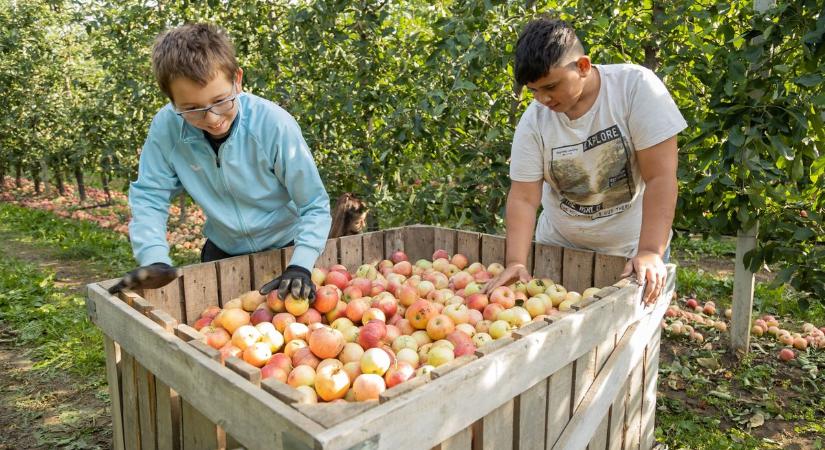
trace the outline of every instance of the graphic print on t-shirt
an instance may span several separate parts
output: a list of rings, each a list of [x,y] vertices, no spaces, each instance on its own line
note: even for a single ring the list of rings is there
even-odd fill
[[[549,154],[544,157],[548,165],[547,169],[553,185],[562,198],[560,208],[571,216],[588,216],[593,220],[619,213],[629,208],[634,192],[633,182],[630,171],[629,149],[619,128],[615,125],[592,134],[583,142],[550,149]]]

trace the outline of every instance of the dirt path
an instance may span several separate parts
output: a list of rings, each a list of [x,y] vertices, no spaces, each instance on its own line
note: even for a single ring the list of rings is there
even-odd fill
[[[99,394],[105,392],[106,386],[91,386],[88,381],[64,372],[48,373],[35,369],[35,362],[29,359],[26,348],[15,345],[14,331],[0,324],[0,431],[0,450],[13,449],[50,449],[59,448],[78,449],[111,448],[111,424],[108,407]],[[44,270],[55,272],[55,285],[76,294],[89,282],[101,279],[101,272],[92,266],[76,261],[63,261],[53,252],[23,241],[16,235],[0,232],[0,254],[11,255],[17,259],[36,264]]]

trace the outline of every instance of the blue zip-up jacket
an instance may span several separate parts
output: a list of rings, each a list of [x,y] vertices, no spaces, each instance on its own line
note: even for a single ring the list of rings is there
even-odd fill
[[[166,230],[170,200],[184,188],[206,215],[204,234],[219,248],[230,254],[245,254],[284,246],[294,241],[295,248],[290,263],[311,270],[320,253],[324,249],[331,224],[329,198],[299,126],[292,116],[276,104],[251,94],[243,93],[237,98],[238,110],[228,140],[221,145],[217,157],[200,129],[187,123],[175,113],[171,104],[167,104],[155,115],[140,156],[138,179],[130,184],[129,199],[132,215],[129,231],[135,257],[140,265],[162,262],[171,265]]]

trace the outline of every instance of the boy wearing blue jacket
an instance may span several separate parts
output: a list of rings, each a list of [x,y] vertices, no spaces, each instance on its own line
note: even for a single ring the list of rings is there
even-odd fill
[[[262,295],[278,288],[282,299],[288,292],[297,297],[314,299],[314,287],[309,274],[326,243],[331,223],[328,197],[309,149],[294,118],[274,103],[241,90],[242,70],[238,65],[232,45],[222,30],[210,24],[189,24],[168,31],[157,38],[152,55],[152,67],[160,89],[171,100],[154,117],[140,157],[138,179],[130,185],[129,200],[132,216],[129,231],[135,257],[141,267],[129,273],[111,290],[161,287],[174,279],[179,272],[171,266],[166,229],[170,200],[184,189],[203,210],[207,218],[203,231],[207,239],[200,256],[203,262],[293,245],[295,250],[284,274],[260,288]]]

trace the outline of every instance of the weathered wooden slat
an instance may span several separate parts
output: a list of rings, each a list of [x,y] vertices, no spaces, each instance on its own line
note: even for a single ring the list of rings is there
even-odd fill
[[[160,378],[155,378],[156,418],[156,433],[158,449],[180,449],[180,425],[173,415],[173,402],[179,402],[177,395],[172,393],[171,389]]]
[[[520,327],[512,332],[512,337],[517,340],[523,338],[531,333],[541,329],[548,326],[548,322],[544,321],[539,321],[535,322],[531,322]]]
[[[577,360],[575,366],[573,401],[573,411],[578,407],[596,377],[596,354],[597,348],[595,348],[584,355]]]
[[[175,329],[175,335],[181,339],[185,342],[193,341],[201,341],[205,340],[205,336],[190,326],[183,324],[179,324]]]
[[[618,281],[626,263],[627,258],[619,256],[596,254],[594,265],[594,275],[593,286],[598,287],[604,287],[612,285]]]
[[[430,381],[429,375],[417,376],[403,383],[401,383],[385,391],[379,395],[379,402],[383,403],[399,397],[412,391],[422,385]]]
[[[488,355],[499,350],[513,342],[516,340],[512,337],[501,337],[479,348],[475,352],[475,356],[482,357]]]
[[[316,261],[315,267],[328,268],[336,264],[338,264],[339,260],[338,251],[338,243],[337,239],[328,239],[324,250]]]
[[[517,425],[516,429],[518,446],[519,450],[545,450],[545,438],[547,407],[547,380],[541,380],[523,393],[517,399]]]
[[[575,291],[581,293],[586,289],[593,286],[593,264],[595,252],[590,251],[565,248],[564,253],[562,284],[570,291]]]
[[[643,361],[639,361],[639,363],[633,370],[628,380],[628,393],[626,398],[627,406],[625,418],[625,450],[639,450],[641,429],[641,414],[643,387],[642,383]]]
[[[505,238],[503,237],[495,236],[487,234],[481,234],[481,261],[486,267],[493,263],[505,264]]]
[[[471,450],[473,437],[472,428],[468,427],[461,430],[440,444],[441,445],[436,447],[440,450]]]
[[[653,310],[636,324],[629,327],[592,384],[554,449],[573,449],[582,448],[592,437],[601,420],[608,405],[615,400],[614,406],[627,405],[627,413],[612,416],[611,421],[618,420],[617,430],[611,430],[611,447],[615,439],[624,440],[625,444],[635,444],[635,448],[639,447],[638,435],[641,429],[641,375],[644,362],[644,349],[653,335],[659,332],[660,322],[668,305],[667,301],[661,299]],[[616,395],[623,385],[627,387],[626,395]],[[621,437],[621,428],[628,429],[627,436]],[[628,417],[626,422],[621,418]],[[615,437],[614,432],[620,435]]]
[[[474,355],[464,355],[454,359],[454,360],[440,366],[434,369],[430,374],[431,379],[436,379],[443,376],[448,373],[478,358],[478,356]]]
[[[135,360],[132,355],[121,348],[121,366],[120,371],[122,376],[121,381],[123,420],[123,425],[125,448],[130,449],[141,449],[141,443],[140,422],[136,373]]]
[[[384,233],[381,231],[376,232],[366,233],[362,235],[363,253],[363,263],[375,264],[387,257],[384,250]]]
[[[155,378],[152,373],[147,371],[143,366],[136,362],[135,365],[135,370],[137,385],[138,404],[140,417],[141,449],[156,449],[156,410],[155,387]]]
[[[171,316],[163,310],[156,309],[148,312],[147,317],[154,321],[154,322],[158,324],[166,331],[170,333],[174,333],[174,329],[178,326],[178,321]]]
[[[207,449],[218,449],[218,439],[217,426],[185,399],[182,399],[181,413],[182,417],[183,437],[183,450]]]
[[[388,260],[390,256],[393,252],[400,250],[405,252],[404,228],[391,228],[393,229],[384,230],[383,234],[384,236],[384,249],[385,253],[383,257]]]
[[[436,227],[434,229],[434,251],[440,249],[446,250],[448,254],[453,255],[456,251],[456,230],[446,228]],[[432,259],[431,254],[429,259]]]
[[[609,412],[604,415],[588,445],[588,450],[606,450],[609,431],[609,423],[610,417]],[[615,348],[616,334],[612,337],[602,342],[596,349],[595,367],[597,377],[601,372],[603,367],[609,357]]]
[[[235,373],[203,355],[189,344],[166,332],[158,325],[120,302],[112,301],[112,297],[99,286],[91,284],[88,290],[90,302],[89,314],[93,322],[120,345],[125,352],[131,349],[136,353],[140,363],[170,386],[206,417],[218,423],[250,449],[274,448],[279,439],[297,447],[314,448],[317,441],[312,437],[322,433],[322,428],[299,413],[251,384]],[[215,386],[223,386],[221,395],[214,395]],[[163,358],[157,358],[157,349],[163,349]],[[249,411],[259,411],[259,414],[249,414]],[[259,430],[270,430],[261,434]]]
[[[184,273],[183,277],[185,310],[186,315],[185,320],[185,324],[192,325],[199,318],[201,313],[209,306],[219,306],[219,301],[216,266],[214,262],[210,262],[187,267],[183,269]]]
[[[263,389],[281,401],[288,404],[298,403],[302,400],[303,396],[297,389],[274,378],[268,378],[263,380],[262,380],[260,384]]]
[[[260,369],[239,358],[230,355],[224,362],[226,367],[238,374],[251,383],[256,386],[260,386],[261,382],[261,373]]]
[[[350,272],[354,272],[361,264],[363,260],[362,251],[362,237],[359,235],[354,235],[350,236],[343,236],[338,239],[339,248],[338,249],[340,263],[345,266]]]
[[[123,412],[119,363],[121,359],[120,348],[111,338],[104,334],[103,336],[105,356],[106,375],[111,403],[111,407],[113,427],[112,446],[115,450],[124,450]]]
[[[513,448],[513,435],[514,399],[511,399],[492,411],[482,419],[482,428],[483,432],[482,439],[482,449],[487,450],[505,450]]]
[[[156,289],[148,289],[142,290],[139,294],[157,308],[166,312],[171,315],[174,319],[180,322],[184,316],[182,296],[181,297],[182,283],[182,278],[177,278],[169,284],[163,287]]]
[[[274,249],[250,255],[252,270],[251,269],[252,284],[255,288],[259,288],[276,277],[282,272],[281,258],[280,249]]]
[[[571,398],[573,385],[574,365],[572,362],[563,368],[555,372],[549,377],[548,382],[546,432],[545,440],[547,449],[552,449],[567,424],[571,414]]]
[[[405,250],[411,263],[414,264],[417,260],[422,259],[431,260],[434,252],[434,230],[432,226],[418,225],[410,226],[405,229]]]
[[[562,277],[563,249],[560,247],[541,244],[536,243],[534,247],[534,264],[533,277],[538,278],[550,278],[556,283],[562,283]]]
[[[222,305],[231,300],[252,289],[252,285],[250,265],[250,258],[247,254],[217,261],[220,292],[220,304]]]
[[[456,240],[456,249],[455,253],[460,253],[467,257],[467,258],[470,263],[480,261],[481,254],[480,249],[481,238],[479,233],[462,231],[457,231]]]
[[[321,425],[328,428],[345,421],[365,411],[378,405],[378,401],[372,400],[371,401],[351,402],[320,403],[314,404],[294,404],[297,410],[309,418]]]
[[[658,373],[661,329],[657,329],[645,350],[644,379],[644,387],[642,409],[642,419],[641,449],[651,449],[655,442],[655,417]]]

